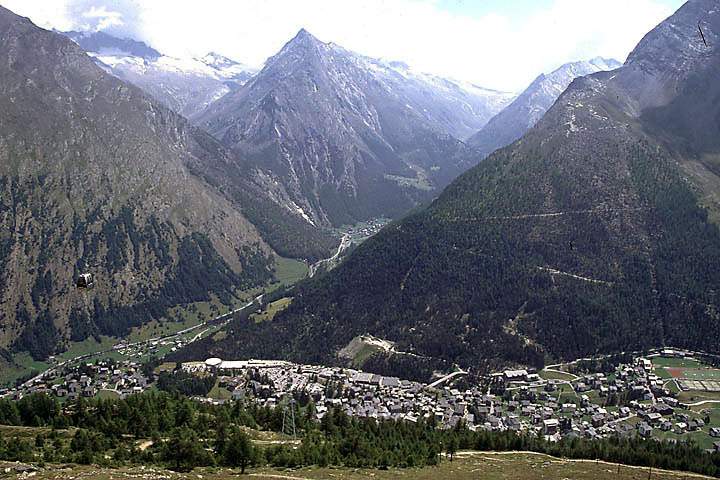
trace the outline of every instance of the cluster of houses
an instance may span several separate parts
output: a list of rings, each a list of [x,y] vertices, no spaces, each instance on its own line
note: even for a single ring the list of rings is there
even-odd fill
[[[26,395],[34,393],[42,393],[62,399],[75,400],[81,397],[90,398],[97,396],[102,390],[121,397],[144,392],[151,382],[141,371],[140,365],[130,360],[118,363],[102,362],[83,364],[79,366],[67,367],[62,368],[50,375],[37,378],[20,388],[7,391],[6,395],[14,399],[19,399]]]
[[[720,427],[707,426],[699,414],[690,411],[675,398],[654,371],[652,361],[639,357],[632,365],[619,365],[612,374],[595,373],[582,376],[568,375],[568,380],[544,380],[537,374],[522,370],[509,370],[489,376],[483,384],[461,390],[449,387],[430,388],[425,384],[343,368],[301,365],[274,361],[224,361],[217,359],[183,365],[189,371],[211,371],[219,376],[221,386],[229,390],[233,400],[250,400],[269,407],[277,407],[292,398],[313,401],[317,418],[321,419],[330,409],[339,408],[353,416],[416,422],[420,419],[432,420],[449,429],[461,422],[471,430],[514,431],[535,431],[553,442],[565,437],[601,438],[613,435],[655,437],[660,432],[669,432],[680,435],[690,432],[707,431],[709,435],[720,438]]]
[[[463,389],[451,387],[459,372],[431,385],[346,368],[303,365],[280,361],[255,360],[229,361],[213,358],[201,362],[183,363],[182,369],[200,375],[213,374],[218,377],[218,386],[228,391],[228,399],[202,399],[209,402],[251,401],[267,407],[284,406],[291,400],[314,404],[316,419],[322,419],[329,410],[337,408],[352,416],[417,422],[421,419],[432,421],[445,428],[452,428],[461,422],[470,430],[511,431],[533,431],[552,441],[570,437],[601,438],[613,435],[637,435],[647,438],[680,438],[688,432],[704,432],[718,440],[714,446],[720,452],[720,426],[706,425],[707,418],[683,405],[665,386],[665,381],[657,376],[649,359],[638,358],[631,364],[618,365],[613,372],[578,375],[566,373],[547,379],[526,370],[509,370],[484,377],[478,381],[465,381]],[[5,392],[15,398],[34,392],[42,392],[61,398],[95,397],[100,391],[110,391],[121,397],[145,391],[152,381],[143,374],[139,365],[130,360],[118,363],[100,362],[58,369],[51,377],[38,378],[18,389]]]
[[[388,219],[374,219],[370,220],[364,224],[353,226],[347,227],[344,232],[352,237],[357,238],[369,238],[377,233],[388,223]]]

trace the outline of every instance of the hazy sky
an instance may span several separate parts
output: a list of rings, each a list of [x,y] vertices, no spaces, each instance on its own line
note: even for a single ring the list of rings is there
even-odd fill
[[[331,41],[365,55],[403,61],[420,70],[469,81],[486,87],[509,91],[520,91],[539,73],[549,71],[566,62],[598,56],[613,57],[622,61],[644,34],[682,5],[683,0],[0,0],[0,4],[31,19],[41,27],[62,29],[104,30],[117,35],[143,40],[163,53],[176,56],[198,56],[214,51],[251,65],[261,65],[303,26],[323,41]]]

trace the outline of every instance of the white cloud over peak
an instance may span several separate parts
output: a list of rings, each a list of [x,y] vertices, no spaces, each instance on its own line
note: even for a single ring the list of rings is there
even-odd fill
[[[492,12],[477,18],[443,10],[437,0],[77,0],[0,0],[7,7],[28,16],[44,27],[98,29],[143,40],[164,53],[179,56],[200,56],[212,50],[251,65],[260,65],[303,27],[324,41],[331,41],[364,55],[404,61],[417,69],[473,82],[486,87],[512,91],[522,90],[539,72],[547,72],[566,62],[599,56],[612,57],[622,61],[647,31],[672,13],[665,0],[545,0],[547,5],[532,12],[509,15]]]

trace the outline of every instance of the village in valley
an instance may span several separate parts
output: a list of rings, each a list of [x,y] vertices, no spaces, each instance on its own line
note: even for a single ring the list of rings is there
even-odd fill
[[[158,374],[163,371],[214,379],[214,385],[206,395],[194,397],[199,401],[217,403],[240,401],[254,402],[260,406],[309,410],[319,421],[330,409],[340,409],[352,416],[412,422],[432,421],[446,429],[462,424],[471,430],[533,432],[550,441],[576,437],[591,439],[613,436],[634,436],[671,442],[692,441],[708,451],[720,451],[720,370],[709,365],[718,359],[703,354],[666,349],[641,356],[628,355],[581,360],[547,367],[540,371],[512,370],[477,376],[461,370],[442,376],[430,384],[374,374],[348,368],[304,365],[272,360],[227,361],[217,358],[179,364],[145,365],[129,360],[102,360],[59,367],[16,388],[0,391],[3,396],[17,399],[32,393],[45,393],[63,401],[91,397],[118,398],[156,389]]]

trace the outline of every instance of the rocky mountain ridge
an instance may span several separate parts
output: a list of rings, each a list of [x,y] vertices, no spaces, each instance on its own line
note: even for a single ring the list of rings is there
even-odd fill
[[[284,197],[314,225],[340,225],[379,216],[398,216],[423,201],[471,165],[467,147],[449,133],[468,129],[461,117],[448,120],[459,102],[478,126],[510,98],[505,94],[462,90],[458,84],[446,82],[443,93],[435,86],[430,87],[427,79],[390,65],[355,54],[333,44],[321,42],[303,29],[278,53],[269,59],[263,69],[245,85],[212,105],[194,120],[230,148],[248,158],[277,186],[278,195]]]
[[[612,70],[621,66],[620,62],[597,57],[591,60],[568,63],[548,74],[542,74],[535,79],[528,88],[524,91],[509,105],[489,121],[483,128],[468,139],[468,144],[476,148],[482,156],[486,156],[498,149],[508,145],[522,136],[537,123],[558,98],[567,88],[575,78],[602,71]]]

